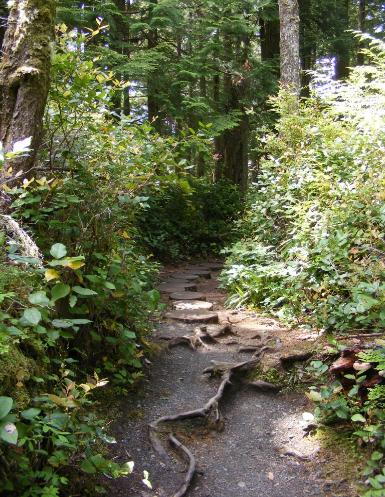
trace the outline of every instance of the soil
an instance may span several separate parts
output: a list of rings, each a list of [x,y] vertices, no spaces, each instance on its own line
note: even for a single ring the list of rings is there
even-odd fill
[[[141,391],[135,398],[123,399],[120,408],[122,416],[114,422],[114,430],[117,441],[113,451],[116,462],[135,461],[134,473],[127,478],[108,482],[108,496],[113,497],[174,497],[182,484],[187,470],[187,461],[169,445],[160,432],[160,438],[168,454],[167,460],[162,460],[149,440],[149,424],[161,417],[201,408],[217,391],[221,378],[201,374],[214,361],[221,363],[237,363],[250,360],[255,351],[265,349],[257,369],[263,380],[277,383],[293,376],[296,362],[306,361],[319,346],[318,334],[299,330],[289,330],[275,320],[251,312],[226,310],[224,304],[226,296],[218,287],[217,272],[210,271],[211,279],[200,277],[196,282],[199,293],[204,294],[206,301],[214,304],[214,310],[218,315],[219,325],[207,325],[201,341],[187,341],[171,348],[170,344],[176,337],[193,337],[199,324],[187,323],[165,317],[157,323],[153,339],[161,348],[149,368],[148,376]],[[221,423],[211,423],[210,419],[188,420],[167,425],[162,431],[176,434],[179,440],[196,458],[197,471],[186,494],[190,497],[357,497],[357,491],[345,476],[342,461],[336,461],[332,451],[321,447],[317,437],[308,435],[309,421],[307,412],[312,409],[303,393],[291,393],[283,383],[281,393],[266,393],[250,387],[246,382],[235,382],[226,391],[220,403]],[[169,268],[162,273],[162,281],[169,281],[173,274],[194,274],[194,266]],[[153,489],[149,489],[142,481],[144,471],[148,471]],[[172,308],[168,293],[161,297]],[[338,470],[330,471],[331,463],[336,463]],[[217,270],[218,261],[211,264]]]

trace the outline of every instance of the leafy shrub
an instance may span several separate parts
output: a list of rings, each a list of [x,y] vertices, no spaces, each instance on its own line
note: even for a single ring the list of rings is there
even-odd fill
[[[283,93],[273,101],[281,117],[277,127],[277,134],[267,137],[267,159],[263,162],[262,174],[250,192],[245,216],[240,226],[243,239],[230,249],[227,267],[222,279],[231,293],[230,303],[234,305],[252,305],[266,309],[289,322],[307,322],[323,328],[342,331],[353,329],[382,329],[385,323],[384,279],[385,275],[384,256],[385,251],[384,236],[385,225],[384,192],[384,119],[383,108],[385,97],[383,91],[385,60],[385,51],[381,43],[373,41],[373,47],[368,53],[374,65],[354,69],[348,83],[336,83],[326,95],[314,97],[301,104],[298,114],[292,114],[291,97]]]
[[[241,210],[241,200],[239,191],[236,186],[225,182],[208,183],[206,179],[195,179],[191,177],[182,182],[167,185],[157,192],[147,191],[147,206],[138,219],[140,232],[144,243],[155,256],[162,260],[174,260],[182,257],[209,254],[218,254],[225,244],[229,243],[235,236],[230,226]]]

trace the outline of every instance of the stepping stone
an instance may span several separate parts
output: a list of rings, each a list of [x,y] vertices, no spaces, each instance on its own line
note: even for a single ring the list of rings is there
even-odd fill
[[[176,301],[173,303],[173,307],[177,310],[204,310],[211,311],[213,308],[214,304],[209,302],[201,301]]]
[[[199,270],[193,270],[192,273],[193,274],[198,276],[199,277],[207,279],[211,279],[211,272],[206,270],[201,270],[197,269]]]
[[[173,279],[181,279],[191,281],[195,281],[199,279],[199,276],[195,274],[191,273],[175,273],[169,276]]]
[[[158,286],[158,290],[165,293],[174,293],[186,291],[193,291],[193,292],[197,290],[197,286],[193,283],[189,283],[188,282],[184,283],[165,283],[161,284]]]
[[[208,312],[203,310],[189,311],[184,311],[181,310],[172,312],[166,314],[166,317],[169,319],[180,321],[188,323],[199,323],[203,324],[212,323],[218,323],[218,314],[214,312]]]
[[[223,264],[219,263],[203,263],[205,264],[200,264],[196,266],[190,266],[189,269],[190,271],[194,272],[194,270],[213,271],[220,271],[224,268]]]
[[[174,292],[176,293],[171,293],[170,298],[171,300],[186,301],[198,300],[199,301],[203,301],[207,300],[205,294],[198,292]]]

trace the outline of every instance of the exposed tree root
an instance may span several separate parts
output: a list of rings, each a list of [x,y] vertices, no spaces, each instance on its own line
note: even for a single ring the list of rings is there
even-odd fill
[[[168,347],[170,349],[176,347],[180,345],[187,345],[194,350],[200,347],[208,348],[205,342],[206,341],[214,344],[218,341],[210,335],[207,331],[207,327],[199,327],[194,330],[194,334],[190,336],[189,335],[185,335],[181,337],[171,338],[164,338],[169,340]]]
[[[194,455],[189,450],[186,446],[181,443],[174,435],[170,435],[169,438],[170,444],[175,448],[183,452],[185,456],[187,456],[189,462],[189,466],[184,479],[183,483],[177,492],[172,497],[183,497],[186,493],[190,486],[195,474],[196,470],[196,463]]]
[[[209,419],[213,416],[213,423],[217,430],[221,429],[222,419],[220,411],[220,403],[225,393],[226,389],[237,375],[246,373],[260,362],[260,356],[247,361],[236,363],[216,363],[211,367],[206,369],[203,373],[215,375],[220,373],[222,380],[215,395],[209,399],[207,403],[202,407],[197,409],[159,418],[149,425],[149,436],[154,449],[163,460],[167,459],[168,455],[161,441],[161,425],[171,423],[192,419],[201,418]],[[185,476],[183,484],[173,497],[183,497],[186,493],[190,485],[196,470],[195,459],[189,450],[173,435],[169,435],[169,440],[174,448],[181,450],[189,458],[189,468]]]

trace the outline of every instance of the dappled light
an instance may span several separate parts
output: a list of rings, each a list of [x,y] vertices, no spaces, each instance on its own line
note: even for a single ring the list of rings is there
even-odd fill
[[[375,0],[89,0],[17,0],[0,2],[0,452],[0,497],[302,497],[385,497],[385,3]]]

